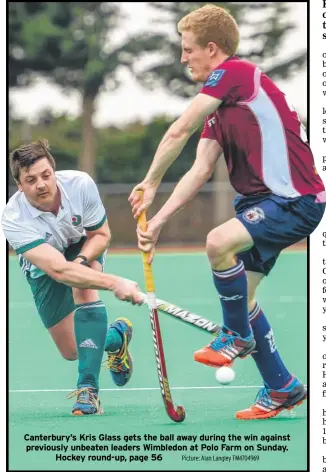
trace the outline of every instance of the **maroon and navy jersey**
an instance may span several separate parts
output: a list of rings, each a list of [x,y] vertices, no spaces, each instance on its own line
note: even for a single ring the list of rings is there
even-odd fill
[[[250,195],[260,193],[270,193],[289,198],[310,194],[316,195],[325,190],[323,183],[316,170],[313,156],[306,137],[305,130],[296,112],[287,101],[285,94],[281,92],[271,79],[267,76],[254,64],[233,56],[228,59],[212,72],[200,92],[223,101],[217,111],[207,116],[201,137],[216,140],[222,147],[232,185],[236,191],[243,195]]]

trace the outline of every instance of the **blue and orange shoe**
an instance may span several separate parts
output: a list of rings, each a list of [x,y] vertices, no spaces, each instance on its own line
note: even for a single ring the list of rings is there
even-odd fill
[[[231,366],[237,357],[243,358],[249,355],[255,349],[256,343],[252,332],[248,337],[243,338],[237,333],[224,326],[213,341],[207,346],[199,350],[194,353],[194,360],[203,364],[214,367]]]
[[[98,395],[98,391],[93,387],[87,386],[82,386],[76,390],[68,395],[67,394],[67,398],[71,398],[77,395],[77,400],[73,407],[72,411],[72,415],[76,416],[93,415],[99,415],[104,413],[103,409],[100,402]]]
[[[296,378],[294,376],[284,388],[277,390],[273,390],[266,387],[261,388],[256,397],[255,403],[250,408],[236,412],[236,418],[244,420],[263,419],[271,418],[276,416],[284,410],[290,410],[299,405],[307,398],[307,391],[303,384]]]
[[[132,337],[132,325],[131,321],[125,318],[118,318],[111,325],[109,329],[115,328],[121,336],[123,341],[121,348],[117,351],[112,350],[110,344],[106,343],[104,349],[108,357],[103,363],[108,370],[110,370],[114,383],[118,386],[124,386],[129,380],[132,374],[133,368],[133,362],[128,347]]]

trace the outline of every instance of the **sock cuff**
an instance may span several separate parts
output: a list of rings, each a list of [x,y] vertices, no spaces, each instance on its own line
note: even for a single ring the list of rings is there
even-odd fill
[[[295,381],[295,377],[291,374],[290,373],[290,377],[289,380],[279,389],[283,389],[282,390],[287,388],[293,381],[294,379]]]
[[[231,280],[237,278],[245,272],[244,264],[242,260],[240,260],[235,266],[226,270],[221,271],[213,270],[213,274],[217,279],[224,280],[226,279]]]
[[[258,316],[263,312],[257,302],[254,308],[249,314],[249,321],[252,322]]]
[[[100,300],[99,300],[95,302],[89,302],[82,304],[75,304],[75,311],[80,310],[92,308],[97,308],[97,307],[101,308],[105,307],[104,303]]]

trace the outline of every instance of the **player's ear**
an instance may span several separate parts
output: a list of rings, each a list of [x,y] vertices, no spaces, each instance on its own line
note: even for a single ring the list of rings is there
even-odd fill
[[[207,46],[208,48],[209,54],[211,57],[215,55],[217,53],[217,49],[218,49],[216,44],[213,42],[209,42]]]
[[[22,190],[23,192],[22,187],[19,181],[15,179],[15,182],[18,188],[18,190],[22,192]]]

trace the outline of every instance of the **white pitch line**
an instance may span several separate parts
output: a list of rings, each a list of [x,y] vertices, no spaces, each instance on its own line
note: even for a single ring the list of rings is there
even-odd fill
[[[223,389],[227,388],[232,389],[239,389],[262,388],[262,385],[254,386],[237,386],[225,385],[223,386],[206,386],[176,387],[170,387],[171,390],[193,390],[216,389]],[[55,392],[69,392],[74,389],[72,388],[68,389],[48,389],[30,390],[26,389],[22,390],[9,390],[9,393],[32,393]],[[145,387],[143,388],[116,388],[100,389],[101,392],[106,391],[120,391],[118,392],[127,391],[155,391],[161,389],[157,387]]]
[[[171,387],[171,390],[190,390],[219,389],[223,389],[227,388],[231,389],[254,388],[261,388],[261,385],[257,386],[233,386],[227,385],[229,386],[204,386],[182,387]],[[68,389],[51,389],[29,390],[9,390],[9,393],[32,393],[55,392],[69,392],[73,390],[73,388]],[[145,388],[124,388],[122,389],[118,388],[100,389],[101,392],[106,391],[117,391],[121,392],[126,391],[124,392],[131,391],[155,391],[161,389],[157,387],[147,387]]]

